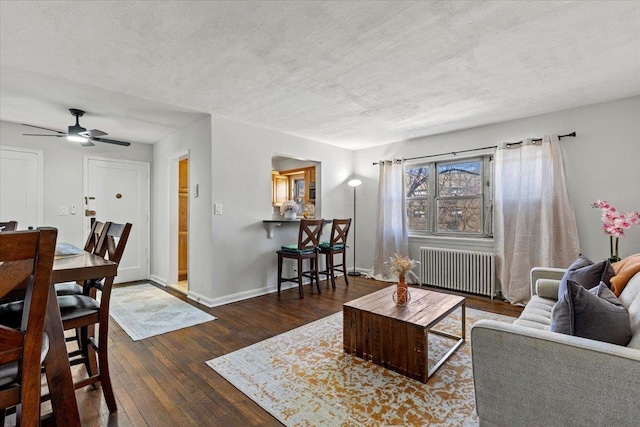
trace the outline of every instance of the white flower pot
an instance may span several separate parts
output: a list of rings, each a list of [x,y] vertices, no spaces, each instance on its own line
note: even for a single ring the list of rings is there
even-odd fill
[[[295,220],[296,218],[296,212],[292,210],[287,210],[286,212],[285,210],[284,216],[285,220]]]

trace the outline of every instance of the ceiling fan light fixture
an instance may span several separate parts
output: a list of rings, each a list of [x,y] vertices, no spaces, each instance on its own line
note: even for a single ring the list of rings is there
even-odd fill
[[[87,142],[88,140],[89,139],[82,136],[76,135],[67,135],[66,137],[69,141],[82,143],[83,142]]]
[[[70,113],[75,117],[75,124],[68,126],[68,130],[66,133],[61,131],[44,127],[26,124],[23,123],[24,126],[32,127],[45,130],[54,133],[52,134],[22,134],[29,136],[59,137],[64,137],[69,141],[75,142],[86,147],[96,145],[92,142],[96,142],[112,144],[123,146],[131,146],[129,142],[120,141],[111,139],[101,138],[100,137],[108,135],[106,132],[96,129],[87,130],[79,124],[79,118],[85,114],[84,110],[74,109],[69,109]]]

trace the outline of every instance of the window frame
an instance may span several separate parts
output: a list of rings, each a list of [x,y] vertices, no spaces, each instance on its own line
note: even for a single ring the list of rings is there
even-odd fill
[[[403,187],[405,194],[405,212],[409,234],[413,236],[438,236],[468,238],[492,238],[492,224],[487,224],[487,216],[492,217],[491,212],[493,201],[493,154],[482,154],[465,157],[450,157],[439,160],[406,162],[404,170],[404,183],[407,182],[407,170],[423,167],[429,168],[428,187],[428,194],[424,196],[410,197],[406,194],[407,189]],[[450,196],[440,196],[437,190],[438,165],[470,162],[471,161],[480,161],[482,185],[481,186],[482,192],[478,195]],[[442,231],[437,231],[437,211],[438,201],[464,200],[480,199],[480,232]],[[426,200],[427,210],[427,230],[409,227],[409,216],[408,203],[413,200]]]

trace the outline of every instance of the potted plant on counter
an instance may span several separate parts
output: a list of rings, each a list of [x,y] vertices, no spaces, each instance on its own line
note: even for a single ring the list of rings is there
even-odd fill
[[[295,220],[297,215],[300,209],[299,205],[293,200],[290,200],[283,203],[280,207],[280,214],[285,216],[285,220]]]

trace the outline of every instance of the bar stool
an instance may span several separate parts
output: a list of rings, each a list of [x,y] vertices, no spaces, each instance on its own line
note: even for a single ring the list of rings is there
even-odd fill
[[[278,295],[280,292],[282,282],[293,282],[298,283],[299,293],[300,298],[305,298],[302,287],[303,283],[303,276],[310,279],[311,286],[315,278],[318,293],[321,293],[319,284],[318,265],[318,247],[323,224],[323,219],[313,220],[302,219],[300,223],[299,235],[297,244],[282,246],[281,250],[277,251],[278,257]],[[292,259],[297,260],[297,277],[287,278],[282,277],[283,258]],[[303,271],[303,261],[308,259],[310,264],[309,270]]]
[[[321,242],[319,246],[320,253],[325,255],[326,265],[326,269],[318,273],[326,276],[331,279],[332,288],[335,289],[335,271],[342,272],[347,286],[349,286],[346,269],[346,248],[347,238],[351,222],[351,218],[347,219],[333,219],[331,235],[330,241]],[[334,255],[342,254],[342,264],[335,264]]]

